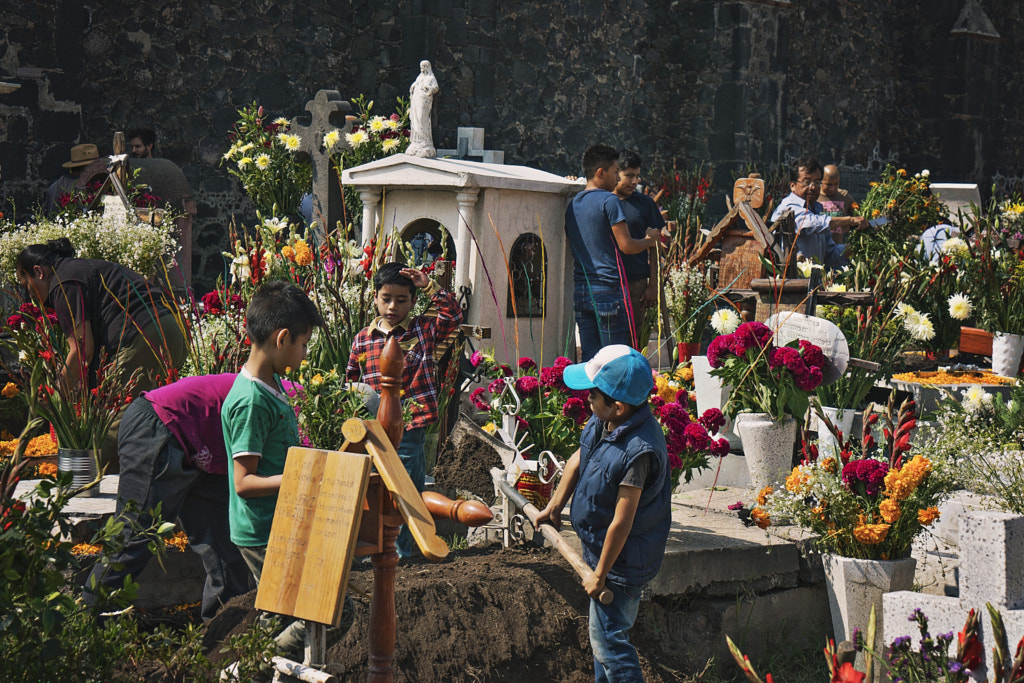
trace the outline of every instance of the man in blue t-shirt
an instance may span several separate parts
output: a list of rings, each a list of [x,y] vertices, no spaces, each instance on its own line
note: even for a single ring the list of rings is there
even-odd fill
[[[585,189],[571,200],[566,210],[565,229],[574,258],[574,309],[580,337],[582,360],[586,361],[593,357],[601,347],[611,344],[629,344],[634,341],[630,321],[632,316],[623,256],[643,252],[660,244],[660,231],[648,229],[641,240],[631,237],[620,200],[612,193],[619,181],[617,149],[601,144],[588,147],[583,156],[583,165],[587,183]]]
[[[643,192],[637,191],[640,180],[641,158],[634,152],[624,149],[619,156],[620,179],[613,193],[619,198],[630,234],[634,239],[643,240],[649,227],[662,231],[666,223],[655,201]],[[622,256],[632,310],[633,331],[637,350],[644,351],[647,339],[641,339],[640,330],[648,309],[658,305],[660,281],[659,274],[659,259],[650,255],[649,250],[636,254]]]

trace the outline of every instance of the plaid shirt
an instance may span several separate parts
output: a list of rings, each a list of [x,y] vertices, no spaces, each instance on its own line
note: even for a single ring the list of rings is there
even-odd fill
[[[422,315],[407,318],[392,329],[404,354],[404,367],[402,381],[402,401],[411,400],[420,405],[413,408],[406,430],[434,424],[438,419],[437,390],[435,372],[439,346],[445,347],[443,343],[462,321],[463,313],[454,295],[432,281],[423,291],[432,301]],[[349,381],[364,381],[379,393],[381,389],[380,380],[380,357],[389,334],[380,327],[383,317],[378,317],[370,325],[359,332],[354,340],[346,372]]]

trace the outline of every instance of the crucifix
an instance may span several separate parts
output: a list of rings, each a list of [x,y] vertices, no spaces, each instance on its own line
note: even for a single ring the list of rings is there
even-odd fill
[[[355,116],[348,115],[353,109],[349,103],[342,99],[340,93],[334,90],[320,90],[305,106],[305,111],[310,115],[297,117],[291,122],[291,130],[300,137],[299,158],[308,158],[312,166],[312,219],[316,224],[315,235],[318,240],[336,227],[340,221],[344,223],[353,219],[344,215],[344,203],[340,178],[331,160],[331,155],[350,148],[344,134],[350,132]],[[332,130],[338,130],[339,139],[329,151],[324,144],[324,136]]]

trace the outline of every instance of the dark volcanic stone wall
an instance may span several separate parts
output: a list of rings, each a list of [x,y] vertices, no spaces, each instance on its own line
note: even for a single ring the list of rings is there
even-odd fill
[[[434,136],[437,147],[454,147],[457,126],[484,126],[487,148],[504,150],[507,163],[535,166],[558,173],[577,172],[579,153],[594,140],[636,149],[653,162],[714,162],[719,189],[750,162],[764,168],[809,151],[844,168],[849,186],[863,186],[887,159],[913,169],[930,168],[936,180],[991,182],[992,177],[1022,176],[1024,98],[1016,76],[1024,54],[1024,4],[1016,0],[981,0],[1002,38],[997,43],[950,34],[965,0],[856,0],[775,2],[691,0],[564,0],[560,2],[475,0],[417,0],[286,3],[179,0],[17,0],[0,8],[0,81],[20,84],[20,90],[0,97],[0,194],[26,211],[60,170],[71,145],[91,140],[108,152],[113,131],[143,124],[158,131],[158,153],[183,167],[198,202],[194,270],[200,289],[218,275],[231,217],[251,221],[254,209],[219,163],[236,109],[256,99],[275,115],[296,116],[318,89],[333,88],[349,98],[364,93],[376,101],[375,112],[390,113],[395,97],[407,93],[421,58],[431,59],[442,89]]]

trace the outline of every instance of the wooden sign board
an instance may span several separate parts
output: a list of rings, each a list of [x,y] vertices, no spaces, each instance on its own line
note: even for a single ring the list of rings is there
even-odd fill
[[[289,449],[256,600],[257,609],[336,626],[340,623],[345,589],[358,533],[372,460],[368,455],[294,447]]]
[[[823,384],[830,384],[840,378],[846,371],[850,359],[849,348],[845,337],[836,325],[825,319],[793,312],[784,312],[771,315],[765,324],[775,332],[775,341],[777,345],[784,345],[794,340],[803,339],[821,348],[825,359],[825,367],[823,371]]]

